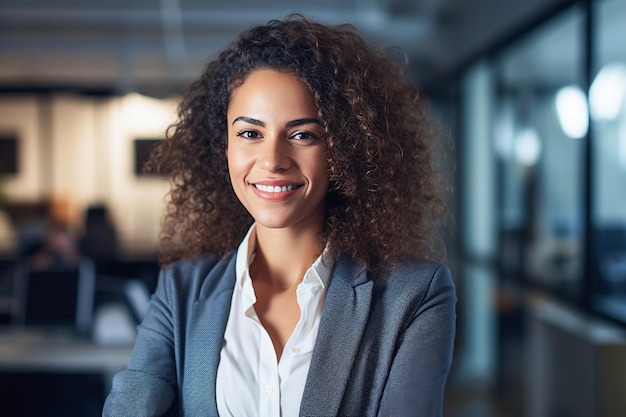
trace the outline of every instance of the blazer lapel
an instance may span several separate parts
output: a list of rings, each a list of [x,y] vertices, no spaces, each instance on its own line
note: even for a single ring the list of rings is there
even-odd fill
[[[372,295],[373,282],[369,281],[362,265],[357,265],[346,258],[340,258],[336,262],[327,293],[316,342],[301,404],[300,412],[301,416],[333,416],[338,414],[352,367],[352,361],[358,349],[369,314]]]
[[[187,335],[187,341],[186,356],[194,366],[185,369],[184,393],[185,415],[196,416],[218,416],[216,397],[216,378],[225,329],[228,319],[235,280],[235,256],[232,257],[225,270],[221,268],[214,268],[206,281],[217,286],[208,297],[199,299],[192,308]],[[221,276],[211,276],[217,273]]]

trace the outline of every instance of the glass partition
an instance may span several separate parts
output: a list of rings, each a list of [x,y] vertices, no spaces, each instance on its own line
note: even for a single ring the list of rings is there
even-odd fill
[[[589,94],[589,106],[592,119],[592,169],[591,173],[593,196],[592,224],[593,228],[592,250],[594,293],[592,300],[593,307],[616,318],[626,321],[626,107],[625,103],[626,89],[626,42],[624,42],[624,23],[626,19],[626,2],[622,0],[607,0],[594,3],[594,53],[595,62]]]
[[[497,82],[492,131],[493,146],[497,157],[498,209],[499,261],[503,275],[530,282],[576,299],[581,296],[583,271],[582,255],[584,238],[583,197],[583,155],[588,121],[585,95],[582,90],[583,82],[583,49],[584,16],[579,8],[572,8],[524,37],[498,55],[493,61]]]

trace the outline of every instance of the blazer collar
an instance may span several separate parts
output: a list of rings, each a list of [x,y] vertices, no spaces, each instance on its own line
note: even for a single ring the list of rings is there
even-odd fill
[[[338,415],[352,367],[351,359],[356,356],[369,314],[372,295],[373,281],[369,281],[363,265],[356,264],[347,257],[342,257],[336,261],[327,293],[318,333],[301,404],[300,416],[325,416]]]
[[[356,264],[347,257],[341,257],[336,261],[328,288],[317,338],[301,403],[300,415],[305,416],[337,415],[348,381],[352,367],[352,362],[345,359],[355,357],[369,315],[373,284],[368,278],[363,265]],[[194,361],[194,369],[189,370],[186,376],[189,387],[198,386],[184,390],[185,402],[189,407],[185,414],[197,416],[217,416],[216,387],[217,368],[219,363],[223,338],[230,310],[233,289],[235,284],[235,258],[234,253],[225,268],[214,268],[206,281],[221,280],[212,296],[200,300],[194,305],[189,327],[187,355],[204,355],[203,360]]]
[[[223,339],[229,315],[233,290],[235,283],[235,271],[236,257],[233,252],[226,266],[219,268],[213,268],[204,282],[217,285],[207,298],[202,295],[194,304],[188,327],[186,357],[197,356],[193,359],[194,367],[186,370],[184,383],[188,384],[188,388],[183,390],[184,402],[189,407],[185,409],[185,415],[196,416],[218,416],[216,397],[216,380]]]

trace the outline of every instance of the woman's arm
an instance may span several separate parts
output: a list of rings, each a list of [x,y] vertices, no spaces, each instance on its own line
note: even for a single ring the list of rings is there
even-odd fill
[[[105,402],[103,413],[103,417],[166,416],[172,408],[176,395],[176,372],[174,350],[174,334],[173,329],[174,311],[167,283],[172,281],[165,278],[165,273],[161,272],[156,290],[144,319],[138,330],[137,340],[127,369],[120,372],[113,379],[112,389]]]
[[[435,272],[425,297],[408,327],[399,340],[397,353],[394,359],[380,405],[379,416],[392,416],[441,417],[445,383],[451,364],[455,330],[455,310],[456,298],[454,286],[449,269],[442,265]]]

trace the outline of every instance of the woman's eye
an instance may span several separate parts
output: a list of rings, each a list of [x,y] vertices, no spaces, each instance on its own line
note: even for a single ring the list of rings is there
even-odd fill
[[[309,132],[304,131],[302,132],[297,132],[291,136],[291,137],[295,139],[302,140],[317,139],[317,136]]]
[[[245,130],[237,133],[238,138],[239,137],[242,137],[248,139],[255,139],[260,137],[259,133],[255,131]]]

